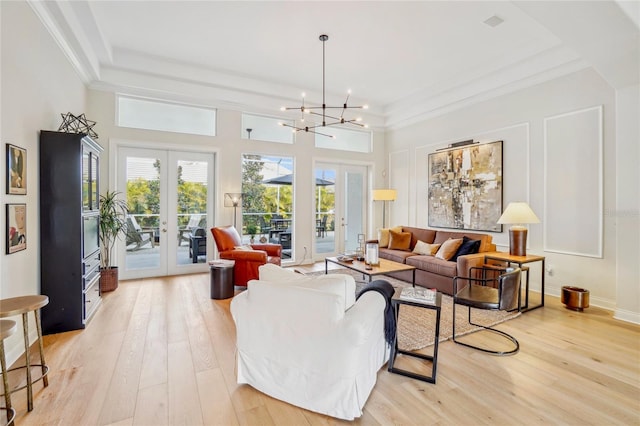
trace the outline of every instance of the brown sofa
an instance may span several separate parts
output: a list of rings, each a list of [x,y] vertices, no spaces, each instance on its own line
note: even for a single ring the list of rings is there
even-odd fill
[[[416,267],[416,284],[428,288],[435,288],[444,293],[452,295],[453,291],[453,276],[468,276],[470,267],[483,265],[485,253],[496,251],[496,245],[492,243],[492,236],[487,234],[408,227],[403,226],[402,231],[412,233],[409,251],[379,247],[379,257],[401,263],[405,263]],[[435,257],[412,253],[418,240],[431,244],[439,244],[450,238],[461,238],[465,236],[474,240],[481,240],[478,253],[459,256],[456,261],[446,261]],[[406,271],[390,274],[390,276],[406,281],[411,282],[412,278],[412,271]]]

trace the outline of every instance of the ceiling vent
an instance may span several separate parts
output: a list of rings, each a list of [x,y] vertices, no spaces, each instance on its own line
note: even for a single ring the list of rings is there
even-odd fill
[[[499,25],[505,21],[501,18],[495,15],[484,21],[485,24],[491,27],[495,27]]]

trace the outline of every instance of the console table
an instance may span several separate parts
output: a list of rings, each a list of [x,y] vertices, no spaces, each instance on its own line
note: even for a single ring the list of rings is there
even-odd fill
[[[524,264],[536,262],[541,262],[541,293],[540,298],[541,302],[537,305],[529,307],[529,294],[530,290],[529,281],[530,269],[526,269],[525,294],[525,303],[520,311],[524,312],[539,308],[544,306],[545,282],[545,257],[537,255],[516,256],[501,252],[495,252],[490,254],[485,255],[484,262],[487,263],[491,260],[502,262],[506,262],[508,265],[515,264],[522,269],[522,265]]]

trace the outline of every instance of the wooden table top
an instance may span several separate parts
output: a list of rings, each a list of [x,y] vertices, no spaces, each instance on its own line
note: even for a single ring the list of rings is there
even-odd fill
[[[333,263],[338,264],[342,266],[362,273],[366,275],[381,275],[396,272],[412,270],[416,269],[414,266],[403,264],[385,259],[379,259],[379,265],[371,267],[373,269],[366,269],[367,266],[364,261],[359,261],[355,260],[352,262],[345,262],[341,261],[336,257],[327,257],[326,260]]]
[[[16,322],[11,320],[0,320],[0,340],[4,340],[7,337],[13,334],[16,330]]]
[[[49,298],[45,295],[29,295],[27,296],[22,296],[0,300],[0,318],[8,317],[17,315],[36,310],[45,306],[49,303]]]

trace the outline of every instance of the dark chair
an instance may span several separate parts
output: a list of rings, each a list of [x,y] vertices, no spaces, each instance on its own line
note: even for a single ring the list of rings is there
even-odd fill
[[[519,342],[509,334],[491,327],[471,322],[471,308],[491,310],[503,310],[507,311],[520,310],[521,304],[520,292],[521,272],[518,268],[501,272],[497,279],[488,275],[496,272],[495,267],[488,270],[481,268],[471,268],[469,277],[454,277],[453,315],[453,339],[455,343],[496,355],[507,355],[516,353],[519,349]],[[470,324],[498,334],[509,340],[514,347],[507,351],[492,350],[456,340],[456,305],[463,305],[468,307],[468,320]],[[487,285],[497,282],[497,287]],[[467,282],[463,286],[458,283]],[[477,276],[481,278],[472,278]]]
[[[320,237],[324,238],[326,236],[326,232],[328,215],[324,215],[321,220],[317,220],[316,226],[317,236]]]
[[[259,216],[259,220],[260,232],[262,234],[269,234],[272,228],[270,224],[267,223],[263,216]]]
[[[203,228],[196,228],[189,234],[190,251],[190,255],[192,259],[192,263],[198,263],[198,256],[204,255],[206,259],[206,247],[207,243],[206,234],[206,230]]]

